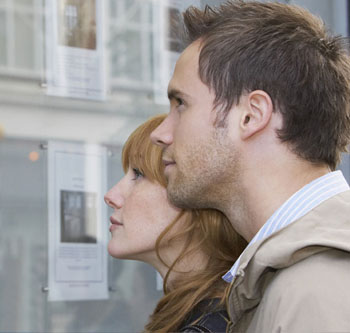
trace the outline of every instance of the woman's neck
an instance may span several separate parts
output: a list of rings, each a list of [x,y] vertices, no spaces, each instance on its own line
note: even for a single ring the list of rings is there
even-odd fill
[[[206,268],[208,260],[207,256],[203,252],[196,252],[187,254],[185,257],[177,261],[173,268],[171,268],[170,272],[167,278],[167,288],[171,289],[175,286],[177,281],[181,281],[184,276],[189,277],[187,276],[193,275]],[[157,258],[157,262],[151,264],[159,273],[162,277],[164,279],[169,271],[170,267],[170,263],[174,262],[178,256],[172,259],[164,257],[162,257],[167,265],[166,265]]]

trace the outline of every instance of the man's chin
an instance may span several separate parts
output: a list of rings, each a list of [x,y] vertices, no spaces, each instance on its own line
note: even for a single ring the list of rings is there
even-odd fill
[[[188,205],[187,201],[183,199],[184,198],[179,196],[176,194],[171,192],[169,193],[168,191],[168,199],[170,203],[176,207],[183,209],[191,209],[190,205]]]
[[[168,182],[167,189],[167,196],[170,203],[175,206],[179,208],[184,208],[183,205],[182,195],[179,193],[182,186],[178,181],[174,181],[173,177],[172,177],[168,174],[166,177]]]
[[[170,203],[175,206],[182,209],[191,209],[200,208],[202,207],[197,207],[198,203],[196,199],[199,197],[190,195],[190,193],[183,191],[184,188],[182,184],[177,183],[175,188],[175,186],[174,186],[170,183],[167,188],[167,196]]]

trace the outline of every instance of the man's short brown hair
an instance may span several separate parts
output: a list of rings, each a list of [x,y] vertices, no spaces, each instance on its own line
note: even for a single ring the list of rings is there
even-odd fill
[[[273,102],[275,110],[283,115],[283,127],[277,133],[279,138],[288,144],[297,155],[313,163],[325,163],[334,170],[340,159],[341,153],[347,150],[350,138],[350,112],[349,108],[350,88],[350,63],[346,44],[341,36],[331,36],[320,19],[300,7],[277,3],[264,3],[253,1],[245,2],[237,0],[228,2],[216,8],[206,7],[203,11],[191,6],[184,14],[184,20],[188,44],[198,40],[202,43],[199,60],[199,77],[209,88],[214,90],[216,97],[216,106],[220,106],[217,117],[217,126],[224,125],[227,113],[234,104],[238,104],[241,95],[260,88],[269,94]]]

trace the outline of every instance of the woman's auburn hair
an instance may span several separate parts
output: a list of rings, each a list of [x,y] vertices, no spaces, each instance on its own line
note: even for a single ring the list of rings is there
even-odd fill
[[[235,232],[231,224],[223,214],[216,210],[208,209],[206,210],[194,210],[182,211],[174,221],[161,233],[156,242],[156,252],[159,259],[169,268],[163,282],[164,295],[159,301],[145,328],[145,332],[166,332],[177,331],[193,308],[204,299],[220,298],[220,305],[224,304],[226,291],[229,285],[221,277],[229,270],[247,244],[245,240]],[[167,183],[164,173],[164,166],[162,162],[162,149],[151,142],[150,137],[151,132],[159,126],[166,116],[164,114],[153,117],[140,126],[130,135],[123,148],[122,157],[123,168],[125,172],[131,167],[137,167],[148,180],[156,182],[166,187]],[[172,285],[169,289],[168,279],[175,266],[188,255],[200,250],[208,260],[204,268],[193,274],[183,274],[176,281],[172,281]],[[160,248],[163,241],[169,242],[183,237],[186,241],[183,248],[176,260],[169,265],[162,258]],[[173,228],[186,213],[185,224],[175,233]],[[172,232],[169,240],[169,231]]]

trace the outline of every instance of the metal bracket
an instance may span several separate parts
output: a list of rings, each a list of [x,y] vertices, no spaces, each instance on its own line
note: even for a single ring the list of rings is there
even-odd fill
[[[48,293],[49,292],[49,288],[46,286],[47,287],[42,287],[41,290],[43,293]]]
[[[48,148],[48,144],[46,143],[40,143],[39,145],[39,149],[43,150],[47,150]]]

